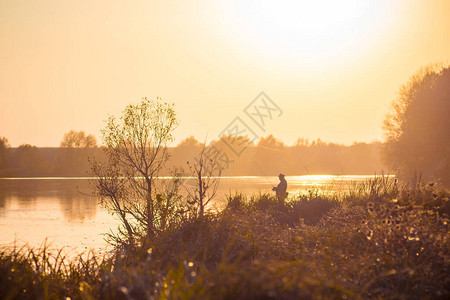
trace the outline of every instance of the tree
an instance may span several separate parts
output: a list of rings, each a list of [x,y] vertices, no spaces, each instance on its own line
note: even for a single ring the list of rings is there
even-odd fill
[[[64,135],[63,139],[61,142],[60,147],[73,148],[93,148],[97,146],[97,142],[95,136],[91,134],[87,135],[82,131],[76,131],[72,130],[70,131]]]
[[[194,162],[187,162],[189,168],[195,179],[194,186],[184,185],[190,199],[188,202],[190,204],[195,216],[201,218],[204,216],[205,208],[216,195],[217,189],[219,185],[222,172],[225,168],[227,163],[223,152],[212,145],[208,146],[209,147],[204,146],[197,157]]]
[[[10,146],[7,139],[5,137],[1,137],[3,138],[0,138],[0,168],[4,165],[6,160],[7,160],[7,150]]]
[[[176,146],[182,148],[184,147],[187,148],[199,148],[203,146],[194,136],[190,136],[182,141]]]
[[[180,183],[175,179],[170,189],[159,187],[155,184],[155,180],[168,158],[167,145],[173,141],[172,133],[178,124],[172,104],[162,103],[159,98],[155,101],[144,98],[139,104],[127,106],[119,120],[112,116],[108,119],[106,127],[102,130],[103,140],[106,146],[105,151],[107,162],[103,164],[95,162],[92,165],[93,174],[98,178],[95,183],[96,189],[101,201],[121,219],[127,237],[131,243],[135,236],[145,235],[150,238],[156,235],[159,230],[163,229],[169,221],[167,214],[168,210],[172,211],[176,210],[177,192]],[[166,191],[158,193],[158,189]]]
[[[89,170],[90,166],[88,159],[90,153],[91,154],[97,146],[96,138],[92,134],[86,135],[84,131],[76,131],[72,130],[66,133],[65,133],[60,145],[61,149],[58,149],[56,160],[55,171],[56,175],[71,176],[85,176]]]
[[[272,135],[270,135],[266,137],[261,137],[257,144],[258,147],[263,147],[277,149],[281,149],[285,147],[284,143],[281,141],[277,139]]]
[[[383,153],[383,157],[388,166],[397,169],[403,177],[410,177],[420,173],[425,180],[435,180],[440,179],[442,183],[450,186],[450,68],[433,65],[422,69],[412,76],[408,82],[400,88],[398,95],[393,101],[391,109],[384,122],[384,128],[386,139]]]
[[[310,144],[309,140],[305,138],[301,137],[302,138],[298,138],[295,144],[296,147],[308,147]]]
[[[51,164],[45,156],[41,152],[37,147],[27,144],[23,144],[18,147],[15,151],[14,155],[14,159],[15,167],[19,169],[21,174],[27,176],[44,176],[48,175],[51,171]]]

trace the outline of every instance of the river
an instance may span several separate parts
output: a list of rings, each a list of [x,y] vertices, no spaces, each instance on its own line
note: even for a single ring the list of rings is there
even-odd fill
[[[104,238],[105,233],[116,230],[119,223],[107,210],[99,205],[97,198],[93,196],[93,191],[88,178],[58,178],[0,178],[0,245],[4,248],[19,247],[26,244],[32,247],[38,247],[45,242],[53,249],[65,248],[71,251],[79,252],[89,249],[93,249],[99,253],[109,250],[108,245]],[[306,175],[308,176],[286,176],[290,196],[302,194],[312,191],[324,191],[331,192],[348,190],[354,184],[373,178],[373,176],[360,176]],[[220,184],[214,201],[216,205],[223,205],[227,194],[241,192],[248,195],[271,192],[271,187],[278,183],[278,177],[243,176],[221,177]]]

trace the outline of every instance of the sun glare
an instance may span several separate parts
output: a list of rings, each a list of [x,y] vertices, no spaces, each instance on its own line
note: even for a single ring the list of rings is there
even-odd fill
[[[240,1],[228,6],[229,11],[233,14],[232,20],[239,37],[239,44],[248,43],[254,54],[275,58],[280,58],[311,63],[318,63],[328,56],[337,56],[341,57],[346,54],[354,55],[357,50],[356,44],[376,34],[375,29],[380,27],[381,13],[387,6],[385,1],[340,1],[330,0],[308,1],[265,1]]]

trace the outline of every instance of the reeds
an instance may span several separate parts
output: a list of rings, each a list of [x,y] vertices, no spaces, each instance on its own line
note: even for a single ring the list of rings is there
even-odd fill
[[[70,253],[66,253],[65,249],[52,250],[45,241],[42,246],[38,248],[32,248],[25,246],[8,251],[4,250],[0,252],[0,299],[51,299],[64,298],[68,296],[80,298],[85,294],[90,292],[91,286],[95,285],[98,281],[100,276],[111,271],[112,264],[112,260],[97,256],[94,252],[90,251],[85,253],[74,255]]]

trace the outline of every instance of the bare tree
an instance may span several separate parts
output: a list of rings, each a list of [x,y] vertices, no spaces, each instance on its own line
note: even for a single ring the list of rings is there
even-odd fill
[[[102,130],[103,140],[106,145],[105,152],[107,159],[105,164],[94,162],[92,166],[92,170],[97,179],[95,183],[96,190],[102,201],[110,210],[119,216],[125,230],[124,234],[131,239],[137,235],[145,235],[151,238],[156,234],[157,230],[163,228],[167,222],[167,212],[173,210],[173,203],[177,200],[176,192],[158,193],[155,184],[155,180],[168,158],[167,145],[173,141],[172,133],[178,124],[172,104],[162,103],[159,98],[155,101],[144,98],[139,104],[127,106],[119,120],[112,116],[108,119],[106,127]]]
[[[213,146],[206,147],[203,143],[203,148],[194,162],[190,163],[189,160],[187,163],[191,172],[194,176],[195,182],[193,186],[185,185],[184,186],[188,194],[188,202],[194,212],[195,217],[203,217],[205,212],[205,208],[216,195],[222,172],[225,169],[227,160],[222,151]]]

